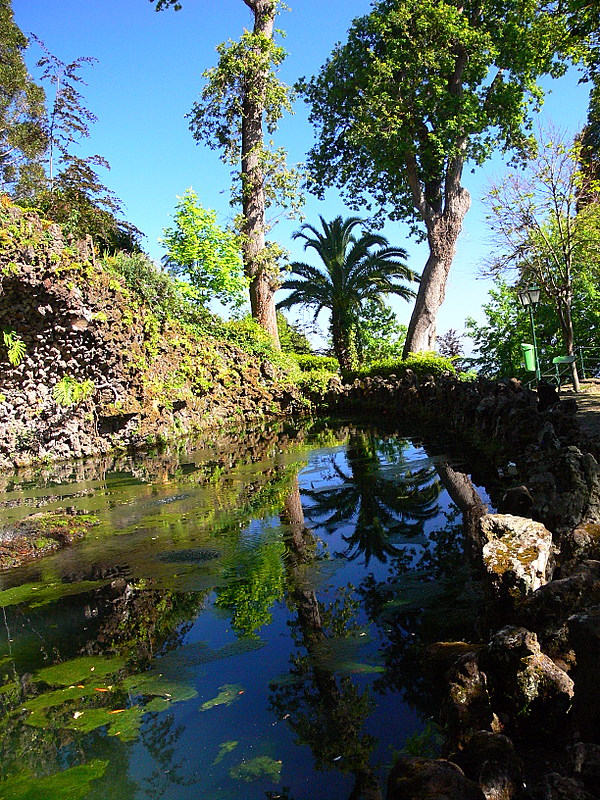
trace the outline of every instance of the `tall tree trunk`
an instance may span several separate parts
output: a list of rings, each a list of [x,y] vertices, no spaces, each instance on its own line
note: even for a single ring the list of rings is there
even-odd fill
[[[261,161],[264,138],[263,127],[264,99],[266,72],[262,70],[248,77],[244,92],[242,118],[242,207],[244,220],[243,227],[244,238],[243,251],[244,269],[250,280],[250,298],[252,315],[271,337],[276,347],[280,349],[274,297],[277,286],[264,261],[265,235],[266,226],[265,211],[264,177]],[[254,33],[272,40],[277,4],[272,0],[242,0],[254,13]]]
[[[463,188],[459,186],[455,189],[453,202],[449,203],[443,213],[437,215],[427,214],[425,218],[430,253],[423,273],[409,325],[403,352],[404,359],[410,352],[432,351],[436,349],[436,317],[444,299],[447,279],[456,250],[456,242],[461,231],[464,218],[470,206],[470,194]]]
[[[571,312],[571,303],[570,298],[559,303],[558,309],[558,313],[562,331],[562,336],[566,354],[570,356],[575,355],[574,348],[574,334],[572,317]],[[580,386],[576,360],[571,365],[571,373],[574,392],[579,392]]]
[[[351,370],[355,367],[350,332],[340,314],[333,311],[331,321],[331,328],[333,348],[335,355],[339,362],[342,369],[347,370]]]

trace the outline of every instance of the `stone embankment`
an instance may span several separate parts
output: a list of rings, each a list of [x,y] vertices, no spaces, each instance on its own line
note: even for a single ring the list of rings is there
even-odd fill
[[[268,361],[208,335],[195,337],[175,321],[161,320],[129,291],[121,275],[101,269],[90,241],[66,242],[60,228],[6,202],[0,204],[0,430],[0,471],[37,463],[106,453],[116,448],[136,448],[150,442],[221,425],[243,423],[292,411],[295,406],[294,394],[285,383],[285,375]],[[84,389],[78,402],[60,403],[60,386],[68,390]],[[10,363],[10,346],[16,341],[25,349],[17,365]]]
[[[334,381],[325,400],[330,410],[370,409],[438,426],[510,466],[511,483],[497,502],[501,513],[491,514],[465,490],[465,477],[450,476],[453,498],[465,513],[469,550],[475,570],[486,576],[487,602],[480,616],[481,640],[470,643],[436,643],[430,654],[447,653],[444,671],[445,700],[440,718],[446,738],[444,758],[434,760],[401,755],[389,777],[387,800],[477,800],[589,800],[600,797],[600,696],[596,679],[600,654],[600,468],[598,464],[598,440],[587,436],[577,425],[575,399],[561,400],[550,391],[529,392],[518,381],[461,383],[446,377],[422,378],[409,374],[400,379],[371,378],[346,385]]]

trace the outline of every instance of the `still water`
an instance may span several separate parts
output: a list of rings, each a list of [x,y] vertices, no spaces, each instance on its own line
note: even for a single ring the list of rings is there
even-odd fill
[[[430,642],[470,638],[478,594],[464,558],[460,514],[446,491],[448,470],[459,469],[421,442],[361,422],[287,424],[141,457],[49,468],[32,479],[5,479],[0,500],[0,522],[4,527],[33,512],[67,508],[94,516],[97,523],[83,541],[34,563],[0,574],[0,800],[210,800],[282,798],[289,800],[337,800],[385,797],[385,781],[396,750],[435,752],[437,736],[431,720],[439,704],[434,683],[423,668],[423,650]]]

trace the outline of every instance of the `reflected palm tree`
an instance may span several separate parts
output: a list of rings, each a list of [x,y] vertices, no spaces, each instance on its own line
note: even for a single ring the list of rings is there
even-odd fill
[[[313,525],[323,527],[330,534],[342,525],[353,526],[352,533],[341,535],[348,546],[342,555],[350,561],[363,554],[367,566],[372,556],[385,563],[387,558],[401,555],[404,548],[394,544],[399,541],[405,544],[423,536],[423,523],[438,513],[437,502],[441,487],[433,465],[416,466],[406,458],[407,443],[400,440],[381,440],[371,431],[355,431],[350,435],[346,455],[347,469],[343,468],[334,455],[330,460],[334,475],[341,483],[325,489],[305,489],[302,493],[314,503],[306,512]]]

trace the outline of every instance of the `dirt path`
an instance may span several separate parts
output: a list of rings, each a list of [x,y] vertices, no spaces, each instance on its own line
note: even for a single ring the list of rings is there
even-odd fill
[[[565,389],[561,390],[561,398],[572,398],[576,399],[578,408],[577,415],[577,419],[582,430],[591,437],[600,437],[600,379],[588,379],[581,382],[581,391],[577,394],[570,389]]]

